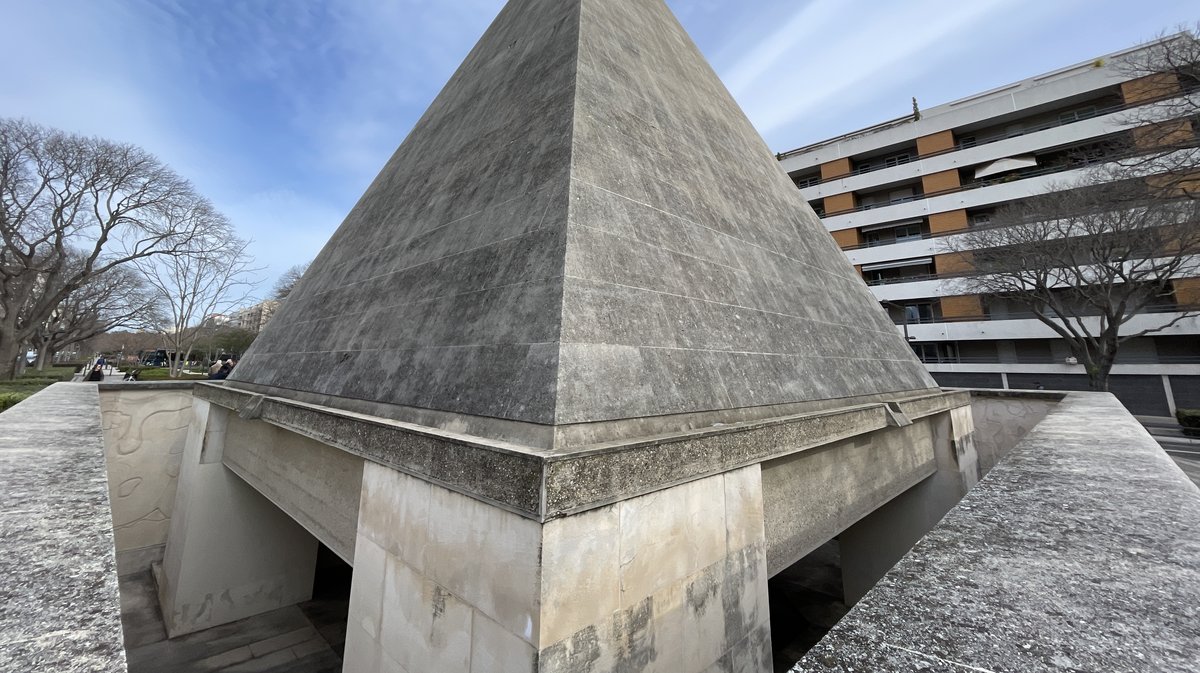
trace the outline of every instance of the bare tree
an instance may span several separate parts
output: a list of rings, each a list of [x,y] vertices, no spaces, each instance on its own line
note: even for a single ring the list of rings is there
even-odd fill
[[[311,261],[300,265],[295,265],[284,272],[277,281],[273,289],[272,294],[273,299],[282,301],[288,296],[306,272],[311,264]]]
[[[155,291],[168,317],[164,337],[169,352],[173,353],[170,362],[170,376],[177,377],[202,334],[201,324],[216,315],[221,314],[246,301],[257,284],[254,274],[253,261],[247,251],[248,242],[228,235],[206,236],[207,245],[198,246],[197,250],[183,254],[142,259],[135,263]],[[227,233],[228,225],[218,214],[208,212],[207,217],[217,218],[208,229]]]
[[[1148,183],[1166,196],[1200,199],[1200,66],[1200,24],[1190,28],[1184,27],[1174,34],[1162,35],[1147,47],[1119,57],[1113,65],[1116,71],[1130,80],[1121,85],[1127,102],[1132,106],[1122,115],[1124,121],[1134,127],[1128,137],[1129,150],[1119,162],[1119,168],[1127,176],[1154,176]]]
[[[1199,306],[1176,306],[1177,311],[1147,315],[1141,319],[1142,328],[1121,330],[1136,316],[1170,300],[1172,279],[1200,275],[1200,201],[1157,198],[1140,179],[1100,185],[1089,183],[1055,187],[1052,193],[1036,196],[1001,209],[986,228],[973,229],[945,240],[942,247],[959,257],[970,273],[954,282],[962,292],[1009,300],[1028,309],[1035,317],[1063,338],[1075,358],[1084,365],[1093,390],[1107,390],[1109,374],[1122,342],[1164,330],[1183,319],[1200,314]]]
[[[94,278],[124,264],[194,250],[197,239],[205,233],[211,219],[195,217],[196,212],[213,208],[184,180],[151,155],[134,146],[65,133],[21,120],[0,119],[0,295],[0,379],[13,378],[18,352],[49,319],[66,298]]]
[[[157,296],[146,282],[133,268],[117,267],[93,277],[79,288],[70,293],[31,337],[31,343],[38,352],[37,369],[43,370],[56,353],[74,344],[87,341],[103,333],[116,329],[158,330],[164,319]]]

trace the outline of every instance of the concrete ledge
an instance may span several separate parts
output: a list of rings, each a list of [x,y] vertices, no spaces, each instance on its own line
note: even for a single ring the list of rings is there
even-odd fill
[[[583,511],[706,476],[783,456],[887,427],[894,419],[889,403],[913,420],[970,404],[967,392],[935,392],[834,409],[705,428],[621,442],[610,442],[568,449],[550,450],[498,441],[277,397],[267,396],[223,385],[204,384],[196,386],[196,396],[250,418],[261,420],[534,519],[544,520]]]
[[[101,391],[118,390],[189,390],[195,387],[199,380],[180,381],[172,380],[165,380],[163,381],[135,381],[101,382],[97,384]]]
[[[1004,460],[927,536],[792,670],[797,672],[926,670],[1007,672],[1050,671],[1197,671],[1200,648],[1200,492],[1110,393],[1068,393]]]
[[[97,387],[91,384],[61,383],[48,387],[0,415],[0,578],[0,671],[19,673],[34,671],[126,671],[117,575]]]

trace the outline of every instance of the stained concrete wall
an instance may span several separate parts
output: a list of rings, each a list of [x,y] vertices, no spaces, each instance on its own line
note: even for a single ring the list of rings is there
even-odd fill
[[[980,478],[980,467],[975,442],[971,407],[960,407],[930,418],[928,426],[932,433],[931,441],[936,461],[936,472],[868,514],[839,534],[844,602],[852,606],[864,595],[929,531],[973,488]]]
[[[190,386],[138,384],[138,387],[102,386],[99,394],[106,461],[119,573],[127,574],[148,569],[152,562],[161,560],[173,511],[181,459],[192,414],[192,391]]]
[[[167,547],[161,566],[155,566],[164,621],[171,638],[306,600],[311,595],[318,542],[295,521],[221,463],[227,411],[198,399],[193,402],[193,415],[182,459],[175,515],[171,521]]]
[[[360,457],[259,420],[246,420],[230,413],[226,422],[224,449],[221,459],[224,464],[290,516],[348,563],[353,563],[364,460]]]
[[[1012,393],[1006,391],[974,390],[971,397],[971,406],[975,427],[975,445],[979,456],[981,476],[986,474],[1039,423],[1059,404],[1062,394],[1027,391]]]
[[[756,466],[714,476],[542,524],[379,465],[366,464],[344,670],[351,673],[380,670],[499,673],[576,673],[619,670],[699,672],[713,670],[765,673],[771,666],[760,472]]]
[[[927,417],[905,427],[890,427],[801,452],[762,464],[762,474],[768,565],[772,577],[872,511],[932,474],[936,469],[933,421]]]

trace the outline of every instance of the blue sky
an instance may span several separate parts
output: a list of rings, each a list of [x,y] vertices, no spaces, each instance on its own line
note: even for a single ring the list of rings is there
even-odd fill
[[[0,0],[9,57],[0,60],[0,114],[144,146],[198,186],[254,243],[251,251],[265,268],[263,293],[282,270],[312,259],[502,6],[504,0]],[[1200,17],[1200,6],[1189,0],[977,0],[667,0],[773,150],[782,151],[908,113],[913,95],[927,107],[1130,46]]]

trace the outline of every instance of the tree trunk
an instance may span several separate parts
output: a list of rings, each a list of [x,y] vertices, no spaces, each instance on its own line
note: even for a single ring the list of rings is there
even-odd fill
[[[20,349],[20,344],[15,334],[16,330],[15,324],[6,322],[0,322],[0,380],[12,380],[18,375],[17,362]]]
[[[49,348],[48,344],[43,344],[38,347],[38,353],[36,363],[36,367],[37,371],[44,371],[50,360],[49,353]]]
[[[1089,383],[1089,388],[1094,391],[1105,392],[1109,391],[1109,376],[1113,363],[1112,358],[1101,358],[1099,363],[1094,368],[1088,367]]]

